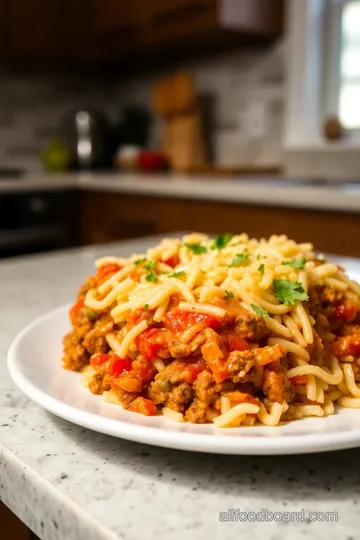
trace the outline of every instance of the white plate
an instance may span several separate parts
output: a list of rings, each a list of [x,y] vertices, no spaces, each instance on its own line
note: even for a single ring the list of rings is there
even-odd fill
[[[63,335],[69,330],[68,313],[69,306],[64,306],[36,320],[18,335],[10,348],[8,356],[8,367],[14,383],[31,399],[52,413],[81,426],[116,437],[157,446],[204,452],[230,454],[292,454],[318,452],[360,446],[360,410],[340,409],[335,415],[325,418],[310,418],[296,421],[273,428],[263,426],[220,429],[210,425],[177,424],[161,416],[149,417],[126,411],[119,406],[106,403],[101,396],[96,396],[82,386],[79,374],[62,369],[61,364]]]

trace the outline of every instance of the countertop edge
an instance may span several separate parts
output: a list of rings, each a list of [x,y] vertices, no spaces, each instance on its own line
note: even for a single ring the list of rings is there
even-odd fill
[[[119,536],[106,529],[96,520],[49,482],[40,476],[17,457],[15,453],[0,444],[0,465],[1,473],[0,500],[40,538],[45,538],[49,540],[63,540],[68,537],[71,530],[72,538],[86,538],[86,540],[122,540]],[[77,536],[75,531],[81,531],[81,535]],[[63,519],[66,512],[66,520]]]
[[[81,173],[79,174],[42,175],[30,175],[25,179],[10,181],[0,182],[0,194],[22,193],[37,191],[75,190],[119,193],[198,201],[276,207],[307,209],[327,211],[360,213],[360,188],[344,185],[334,184],[323,186],[313,185],[287,185],[285,179],[283,185],[271,184],[272,177],[268,177],[269,185],[265,183],[267,179],[260,180],[244,179],[215,179],[211,177],[206,183],[206,179],[190,178],[183,175],[154,175],[146,177],[132,174],[126,174],[115,176],[108,174],[95,174]]]

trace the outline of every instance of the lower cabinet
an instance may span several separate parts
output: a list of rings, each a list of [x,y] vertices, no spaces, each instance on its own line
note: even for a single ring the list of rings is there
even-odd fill
[[[311,241],[317,250],[351,256],[360,256],[360,244],[356,239],[360,233],[360,214],[352,214],[337,212],[254,206],[245,205],[240,203],[233,204],[204,201],[185,200],[157,197],[104,193],[88,192],[82,194],[81,205],[81,239],[83,244],[102,243],[154,234],[164,234],[179,231],[199,231],[212,234],[227,232],[245,232],[254,237],[268,237],[273,234],[285,234],[299,242]]]

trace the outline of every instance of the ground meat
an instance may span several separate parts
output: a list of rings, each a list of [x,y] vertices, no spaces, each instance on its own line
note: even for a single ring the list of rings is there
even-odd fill
[[[185,414],[185,418],[192,423],[202,424],[207,422],[207,414],[209,410],[209,405],[205,402],[200,401],[202,400],[195,400],[187,410]]]
[[[266,335],[268,334],[268,329],[266,324],[263,318],[243,308],[242,307],[242,311],[236,318],[236,324],[235,329],[238,334],[243,338],[247,340],[254,341],[258,341]]]
[[[94,374],[89,384],[89,389],[92,393],[97,394],[101,394],[105,391],[109,391],[111,388],[109,378],[105,369]]]
[[[174,358],[185,357],[195,353],[200,346],[204,344],[205,340],[205,333],[201,332],[195,336],[189,343],[185,344],[183,343],[177,338],[170,339],[168,343],[168,347],[170,352],[170,355]]]
[[[128,408],[132,402],[133,401],[138,397],[138,393],[128,392],[120,388],[115,388],[117,389],[113,389],[122,406],[124,409],[128,409]]]
[[[185,382],[174,385],[173,389],[168,393],[168,397],[165,403],[166,406],[175,411],[183,413],[188,405],[192,400],[193,396],[192,388],[190,384]]]
[[[212,374],[208,371],[204,369],[198,376],[193,386],[196,397],[202,402],[210,404],[214,404],[219,397],[221,393],[233,390],[235,386],[231,381],[225,381],[221,383],[216,383]]]
[[[314,330],[313,331],[314,341],[311,345],[310,343],[307,348],[311,357],[311,363],[316,365],[321,366],[324,364],[324,346],[323,342],[318,333]]]
[[[295,394],[295,391],[291,383],[288,379],[285,372],[280,370],[276,372],[265,368],[262,389],[266,397],[273,402],[277,402],[282,403],[283,401],[290,402],[293,398]]]
[[[77,371],[81,370],[84,366],[88,364],[90,356],[84,347],[81,342],[82,341],[80,331],[73,330],[66,335],[63,340],[64,352],[63,362],[66,369]]]
[[[106,353],[109,348],[105,337],[99,334],[99,328],[94,328],[87,333],[83,341],[83,345],[90,355],[98,353]]]
[[[262,376],[262,370],[257,368],[255,365],[255,357],[254,350],[246,350],[244,351],[234,351],[230,353],[227,359],[227,363],[228,379],[235,383],[251,382],[260,387]]]

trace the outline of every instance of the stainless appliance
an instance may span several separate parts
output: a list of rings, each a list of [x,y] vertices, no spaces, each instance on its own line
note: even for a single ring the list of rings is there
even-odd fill
[[[86,170],[105,167],[109,164],[109,147],[110,129],[107,121],[104,115],[97,111],[83,109],[70,114],[64,119],[63,126],[63,131],[64,139],[72,154],[75,161],[74,165],[81,170]]]
[[[76,215],[74,208],[74,194],[69,191],[53,191],[49,192],[35,191],[36,192],[4,194],[0,196],[0,258],[54,250],[68,247],[74,244],[76,227],[72,217]]]

